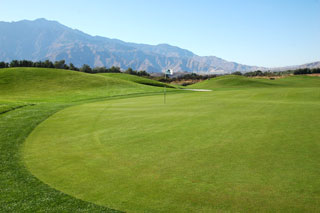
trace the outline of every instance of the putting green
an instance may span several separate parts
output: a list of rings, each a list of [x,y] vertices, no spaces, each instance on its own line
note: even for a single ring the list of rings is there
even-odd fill
[[[28,169],[38,178],[53,187],[75,197],[112,208],[129,212],[179,212],[264,211],[268,212],[279,211],[300,211],[315,212],[320,211],[320,138],[319,130],[320,122],[320,87],[300,88],[273,88],[226,90],[168,95],[166,105],[163,104],[161,96],[154,96],[116,100],[93,103],[67,108],[57,113],[39,125],[28,138],[23,149],[24,161]]]

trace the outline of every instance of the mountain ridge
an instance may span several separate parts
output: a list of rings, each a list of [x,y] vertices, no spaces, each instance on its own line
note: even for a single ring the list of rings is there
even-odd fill
[[[268,68],[256,66],[250,66],[224,60],[215,56],[199,56],[188,50],[167,44],[163,44],[153,45],[132,43],[100,36],[92,36],[76,29],[73,29],[57,22],[41,18],[33,21],[25,20],[14,22],[0,22],[0,61],[9,61],[15,59],[21,60],[23,59],[36,61],[49,59],[53,61],[65,59],[67,63],[72,63],[78,66],[85,64],[92,66],[104,66],[109,67],[114,66],[118,66],[122,69],[126,69],[130,67],[136,70],[145,70],[149,72],[160,72],[165,69],[172,69],[179,72],[213,73],[230,73],[236,71],[246,72],[256,70],[269,70]]]

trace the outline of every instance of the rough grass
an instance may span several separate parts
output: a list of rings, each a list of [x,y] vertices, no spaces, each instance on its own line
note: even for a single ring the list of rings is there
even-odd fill
[[[316,77],[292,77],[273,81],[261,79],[228,76],[200,83],[192,88],[217,88],[212,92],[168,95],[167,105],[162,104],[162,97],[154,96],[99,102],[70,107],[57,113],[39,125],[28,138],[23,149],[24,161],[30,171],[38,178],[56,189],[81,199],[120,210],[131,212],[295,212],[320,212],[320,155],[320,135],[318,130],[320,123],[320,80]]]

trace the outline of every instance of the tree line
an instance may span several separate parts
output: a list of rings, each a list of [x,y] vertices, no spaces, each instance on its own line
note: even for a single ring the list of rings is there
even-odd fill
[[[176,76],[178,77],[167,78],[167,82],[179,81],[188,80],[196,80],[200,81],[201,80],[206,80],[212,78],[217,77],[217,75],[199,75],[195,73],[189,73],[191,74],[187,74]],[[166,80],[162,78],[160,81],[164,81]]]
[[[303,68],[303,69],[294,70],[294,75],[310,74],[313,74],[320,73],[320,68],[315,68],[311,69],[307,68]]]
[[[265,76],[270,77],[275,76],[279,76],[292,74],[294,75],[311,74],[320,73],[320,68],[303,68],[294,70],[278,71],[266,71],[264,72],[260,70],[243,73],[242,73],[238,71],[231,74],[238,75],[243,75],[248,77]]]
[[[13,60],[9,63],[5,62],[0,62],[0,68],[19,67],[28,67],[49,68],[64,69],[83,72],[88,73],[121,73],[121,71],[120,67],[117,67],[113,66],[109,68],[104,67],[97,67],[91,68],[89,65],[85,64],[81,67],[79,68],[75,66],[75,65],[71,63],[67,64],[66,65],[65,60],[61,60],[53,62],[49,60],[35,62],[27,60]],[[124,73],[141,76],[151,76],[145,71],[138,71],[131,69],[133,68],[128,68],[128,69],[124,71]]]
[[[96,67],[92,68],[86,64],[79,68],[72,63],[66,64],[65,60],[61,60],[53,62],[49,60],[35,62],[27,60],[13,60],[9,63],[5,62],[0,62],[0,68],[19,67],[32,67],[49,68],[64,69],[83,72],[88,73],[121,73],[120,67],[113,66],[109,68],[104,67]],[[264,72],[260,70],[243,73],[239,71],[231,73],[237,75],[243,75],[248,77],[263,76],[278,76],[292,74],[296,75],[320,73],[320,68],[301,68],[303,69],[280,71],[264,71]],[[159,77],[155,80],[158,80],[164,82],[180,81],[185,80],[205,80],[211,78],[216,77],[216,75],[198,75],[194,73],[190,73],[192,74],[187,74],[176,77],[168,78]],[[143,70],[139,71],[133,70],[132,68],[128,68],[124,73],[134,75],[147,77],[151,77],[150,74]]]
[[[265,77],[279,76],[291,74],[293,74],[294,73],[290,70],[291,71],[264,71],[264,72],[260,70],[255,70],[257,71],[252,71],[244,73],[239,72],[235,72],[231,74],[238,75],[242,75],[248,77],[267,76]]]

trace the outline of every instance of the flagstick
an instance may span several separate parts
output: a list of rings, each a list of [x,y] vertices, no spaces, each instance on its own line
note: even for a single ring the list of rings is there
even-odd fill
[[[166,72],[165,74],[165,79],[164,92],[164,104],[166,104]]]

